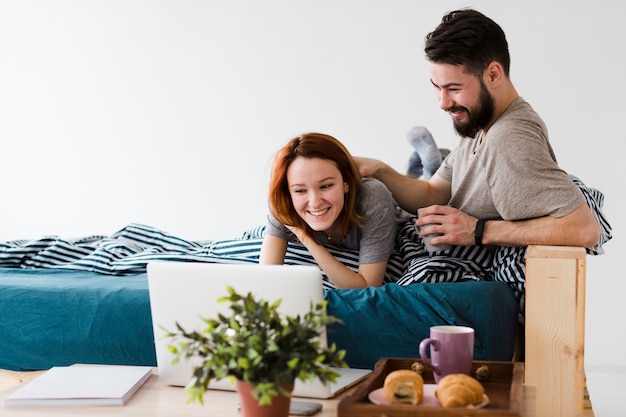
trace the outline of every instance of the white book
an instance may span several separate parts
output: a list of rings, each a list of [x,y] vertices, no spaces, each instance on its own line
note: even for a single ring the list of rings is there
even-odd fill
[[[132,396],[152,375],[152,367],[142,366],[98,365],[76,365],[68,367],[54,367],[6,397],[4,402],[7,407],[90,406],[124,405]]]

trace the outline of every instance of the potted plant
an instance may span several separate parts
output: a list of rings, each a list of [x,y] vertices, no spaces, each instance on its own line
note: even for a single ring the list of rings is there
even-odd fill
[[[291,392],[295,380],[310,381],[317,378],[322,382],[334,382],[339,374],[330,367],[348,367],[344,360],[345,351],[336,349],[336,345],[328,346],[320,340],[321,331],[325,325],[341,321],[326,314],[326,300],[311,306],[304,316],[288,316],[277,311],[282,300],[271,301],[256,299],[250,292],[245,296],[239,294],[231,287],[227,287],[228,295],[220,298],[218,302],[230,302],[230,315],[219,314],[216,318],[202,318],[207,327],[201,331],[188,331],[177,323],[177,330],[166,334],[173,342],[167,346],[175,356],[175,363],[184,358],[193,358],[199,361],[186,388],[189,395],[189,402],[198,401],[202,404],[204,395],[212,379],[230,378],[236,380],[237,390],[241,396],[240,384],[249,384],[252,395],[261,407],[267,407],[282,396],[288,400],[283,415],[288,415]],[[242,398],[242,412],[246,412],[246,404]]]

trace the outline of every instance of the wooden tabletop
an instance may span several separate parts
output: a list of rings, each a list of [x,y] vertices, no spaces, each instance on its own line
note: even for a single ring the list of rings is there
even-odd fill
[[[160,382],[157,374],[153,375],[146,383],[129,401],[125,406],[76,407],[18,408],[8,408],[4,406],[4,398],[20,386],[41,375],[44,371],[30,372],[19,372],[0,370],[0,413],[3,417],[18,416],[45,416],[49,417],[74,416],[103,416],[166,417],[177,417],[183,415],[191,417],[197,416],[210,417],[241,417],[238,407],[238,394],[228,391],[209,390],[205,395],[205,404],[201,405],[197,403],[187,404],[187,395],[183,388],[168,386]],[[322,411],[315,415],[321,417],[336,417],[338,400],[352,391],[350,390],[331,400],[325,400],[302,398],[296,398],[297,401],[317,402],[323,405]]]
[[[81,416],[87,415],[94,416],[111,416],[115,415],[139,417],[177,417],[181,415],[192,417],[196,416],[211,417],[240,417],[238,410],[238,395],[233,392],[210,390],[206,393],[204,406],[196,403],[192,404],[186,404],[187,398],[186,392],[181,388],[167,386],[160,382],[157,375],[153,375],[150,379],[130,400],[125,406],[95,407],[24,408],[5,408],[4,403],[4,398],[21,385],[41,375],[43,371],[31,372],[19,372],[0,370],[0,415],[7,417],[15,416],[28,417],[44,416],[48,417]],[[297,401],[319,402],[323,405],[322,411],[315,416],[320,417],[337,417],[337,405],[340,400],[354,391],[355,387],[330,400],[296,398]],[[534,402],[534,388],[525,386],[522,413],[523,417],[535,417]],[[585,412],[584,417],[594,417],[590,406]]]

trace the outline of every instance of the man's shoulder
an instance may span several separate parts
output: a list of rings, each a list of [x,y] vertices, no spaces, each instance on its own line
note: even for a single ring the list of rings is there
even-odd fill
[[[504,121],[511,121],[523,119],[538,120],[542,121],[541,117],[527,101],[520,96],[511,103],[498,119],[496,123]]]
[[[540,116],[527,101],[520,97],[509,105],[505,111],[491,127],[487,134],[491,136],[498,136],[503,135],[509,137],[513,137],[519,134],[525,136],[529,135],[547,138],[547,128],[543,120]]]

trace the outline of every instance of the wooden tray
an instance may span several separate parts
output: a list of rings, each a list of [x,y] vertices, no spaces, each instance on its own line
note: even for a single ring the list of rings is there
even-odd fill
[[[473,361],[471,375],[475,377],[476,369],[482,366],[487,366],[490,370],[488,379],[481,382],[490,401],[488,405],[480,409],[431,407],[405,404],[377,405],[371,402],[368,397],[370,392],[383,387],[385,378],[390,372],[400,369],[411,369],[411,365],[415,362],[422,362],[418,359],[400,358],[383,358],[377,362],[372,373],[352,394],[342,399],[338,405],[338,417],[374,417],[455,416],[521,417],[523,380],[523,363],[484,361]],[[434,378],[431,370],[426,367],[422,375],[426,384],[434,384]]]

